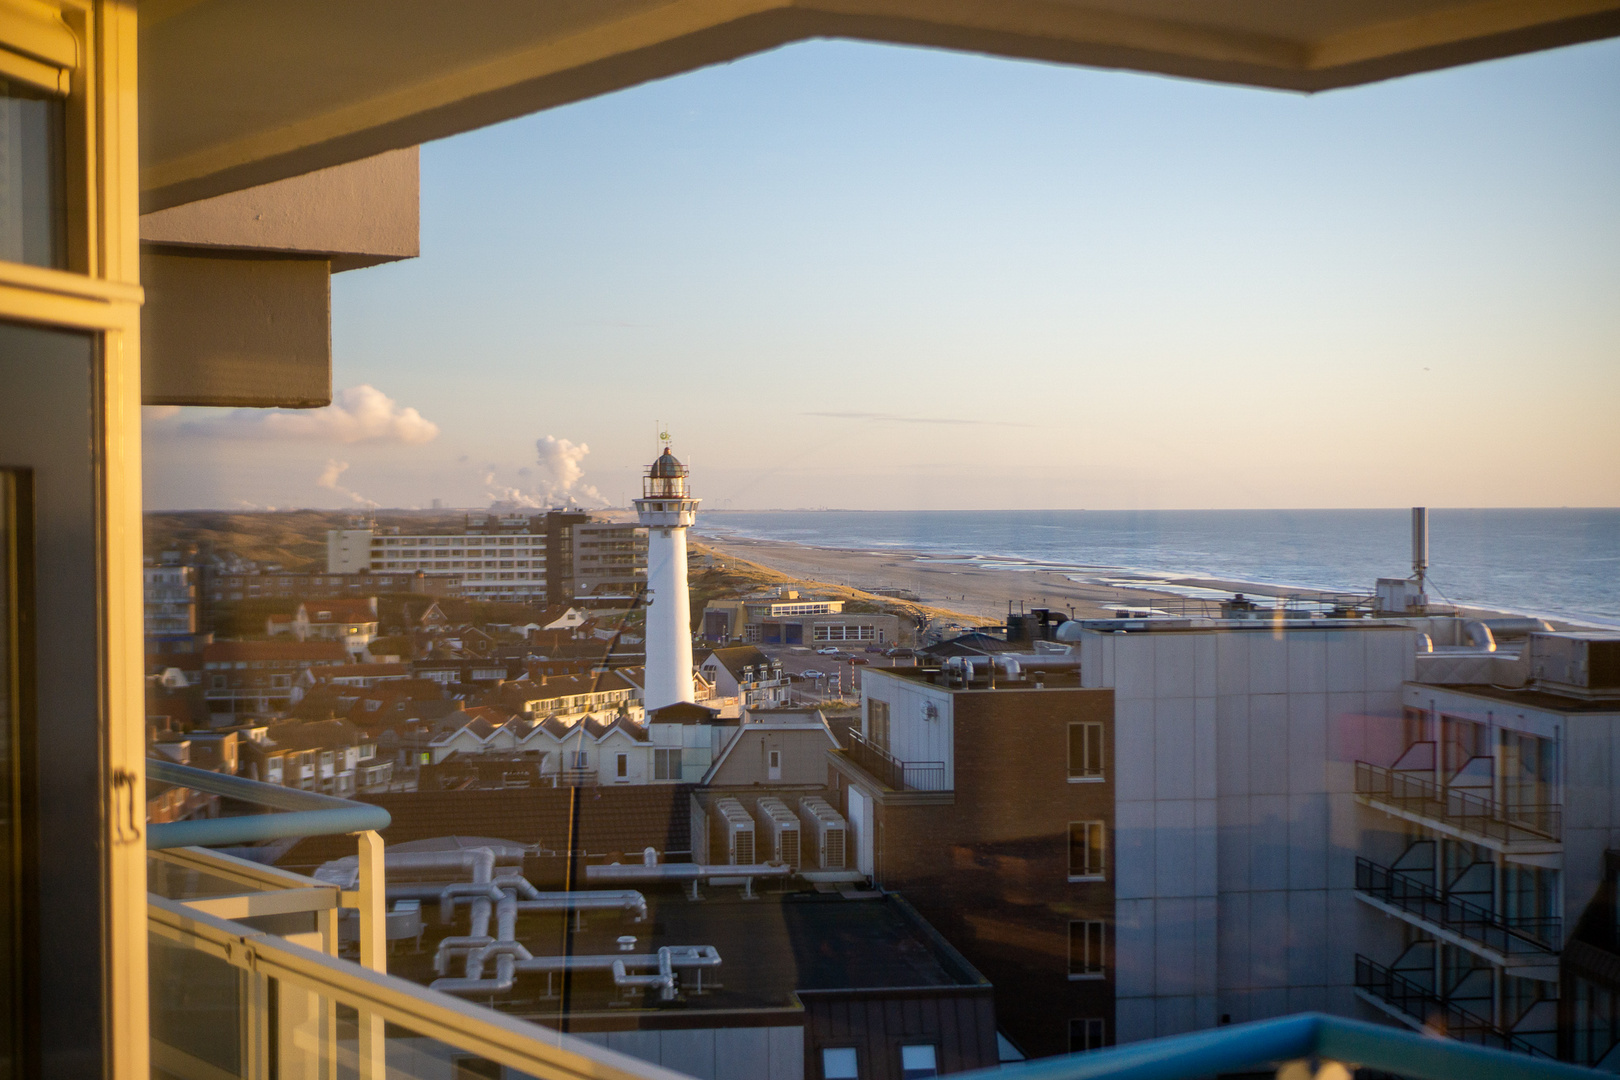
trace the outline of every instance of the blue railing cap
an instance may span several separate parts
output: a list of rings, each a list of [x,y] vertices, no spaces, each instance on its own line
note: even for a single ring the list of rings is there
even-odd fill
[[[148,825],[147,848],[158,849],[191,846],[216,847],[287,838],[379,831],[390,825],[392,816],[382,807],[210,771],[154,758],[147,758],[147,779],[219,795],[282,812]]]
[[[1600,1074],[1577,1066],[1390,1027],[1316,1013],[1305,1013],[1189,1034],[1148,1040],[1103,1050],[1044,1059],[961,1075],[964,1080],[1192,1080],[1222,1073],[1274,1068],[1286,1061],[1301,1059],[1333,1060],[1350,1065],[1386,1071],[1415,1080],[1587,1080]]]

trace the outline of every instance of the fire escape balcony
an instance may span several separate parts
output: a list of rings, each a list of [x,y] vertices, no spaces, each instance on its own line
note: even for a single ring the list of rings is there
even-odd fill
[[[1545,1059],[1552,1056],[1530,1041],[1504,1029],[1455,1002],[1447,1000],[1419,982],[1357,953],[1356,960],[1356,991],[1358,996],[1381,1011],[1419,1031],[1441,1033],[1450,1038]]]
[[[1450,837],[1478,844],[1499,851],[1524,854],[1561,852],[1562,809],[1555,805],[1504,804],[1471,788],[1435,783],[1429,770],[1398,769],[1357,761],[1355,769],[1355,791],[1359,802]]]
[[[852,729],[849,733],[841,756],[885,789],[892,792],[948,792],[945,762],[902,761],[862,735],[861,731]]]
[[[1359,901],[1404,921],[1435,937],[1468,950],[1494,964],[1514,969],[1512,974],[1543,978],[1556,978],[1563,920],[1558,918],[1512,919],[1453,894],[1444,893],[1413,875],[1358,857],[1356,861],[1356,890]]]

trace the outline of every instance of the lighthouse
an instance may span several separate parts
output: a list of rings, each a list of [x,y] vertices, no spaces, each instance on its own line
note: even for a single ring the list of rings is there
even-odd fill
[[[688,470],[666,447],[644,476],[642,497],[635,501],[640,523],[648,529],[648,599],[645,628],[646,657],[644,706],[648,712],[677,702],[694,702],[693,665],[687,568],[686,530],[693,524],[699,500],[690,497],[687,484]]]

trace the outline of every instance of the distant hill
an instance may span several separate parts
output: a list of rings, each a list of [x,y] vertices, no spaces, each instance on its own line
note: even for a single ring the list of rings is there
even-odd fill
[[[325,572],[327,529],[347,527],[354,518],[352,511],[301,510],[240,512],[211,511],[154,512],[145,515],[145,555],[152,557],[183,544],[210,545],[216,553],[227,553],[262,563],[275,563],[292,572]],[[460,525],[461,513],[397,511],[377,511],[373,517],[379,525],[399,525],[414,528]]]

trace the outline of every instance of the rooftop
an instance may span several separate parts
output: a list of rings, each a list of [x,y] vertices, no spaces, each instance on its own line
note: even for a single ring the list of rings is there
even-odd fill
[[[652,1018],[662,1014],[678,1024],[680,1014],[795,1009],[797,992],[916,988],[990,989],[988,982],[899,896],[872,893],[856,898],[813,892],[766,893],[754,899],[740,899],[736,887],[704,885],[702,901],[692,902],[678,887],[641,889],[648,901],[648,920],[638,923],[614,913],[590,914],[571,940],[569,951],[577,956],[617,954],[621,935],[635,936],[634,953],[651,953],[664,946],[714,946],[722,965],[703,974],[701,994],[694,992],[696,980],[683,977],[681,997],[665,1003],[654,991],[628,1001],[607,975],[596,971],[574,975],[568,1010],[573,1021],[589,1016],[637,1019],[644,1026],[661,1026]],[[561,954],[565,920],[556,914],[521,913],[514,936],[538,956]],[[556,1002],[544,1000],[545,975],[522,975],[507,1001],[496,997],[494,1007],[545,1022],[556,1018]],[[426,984],[434,979],[432,960],[437,937],[444,932],[432,921],[422,952],[399,952],[390,958],[390,972]],[[464,933],[463,914],[449,933]]]

